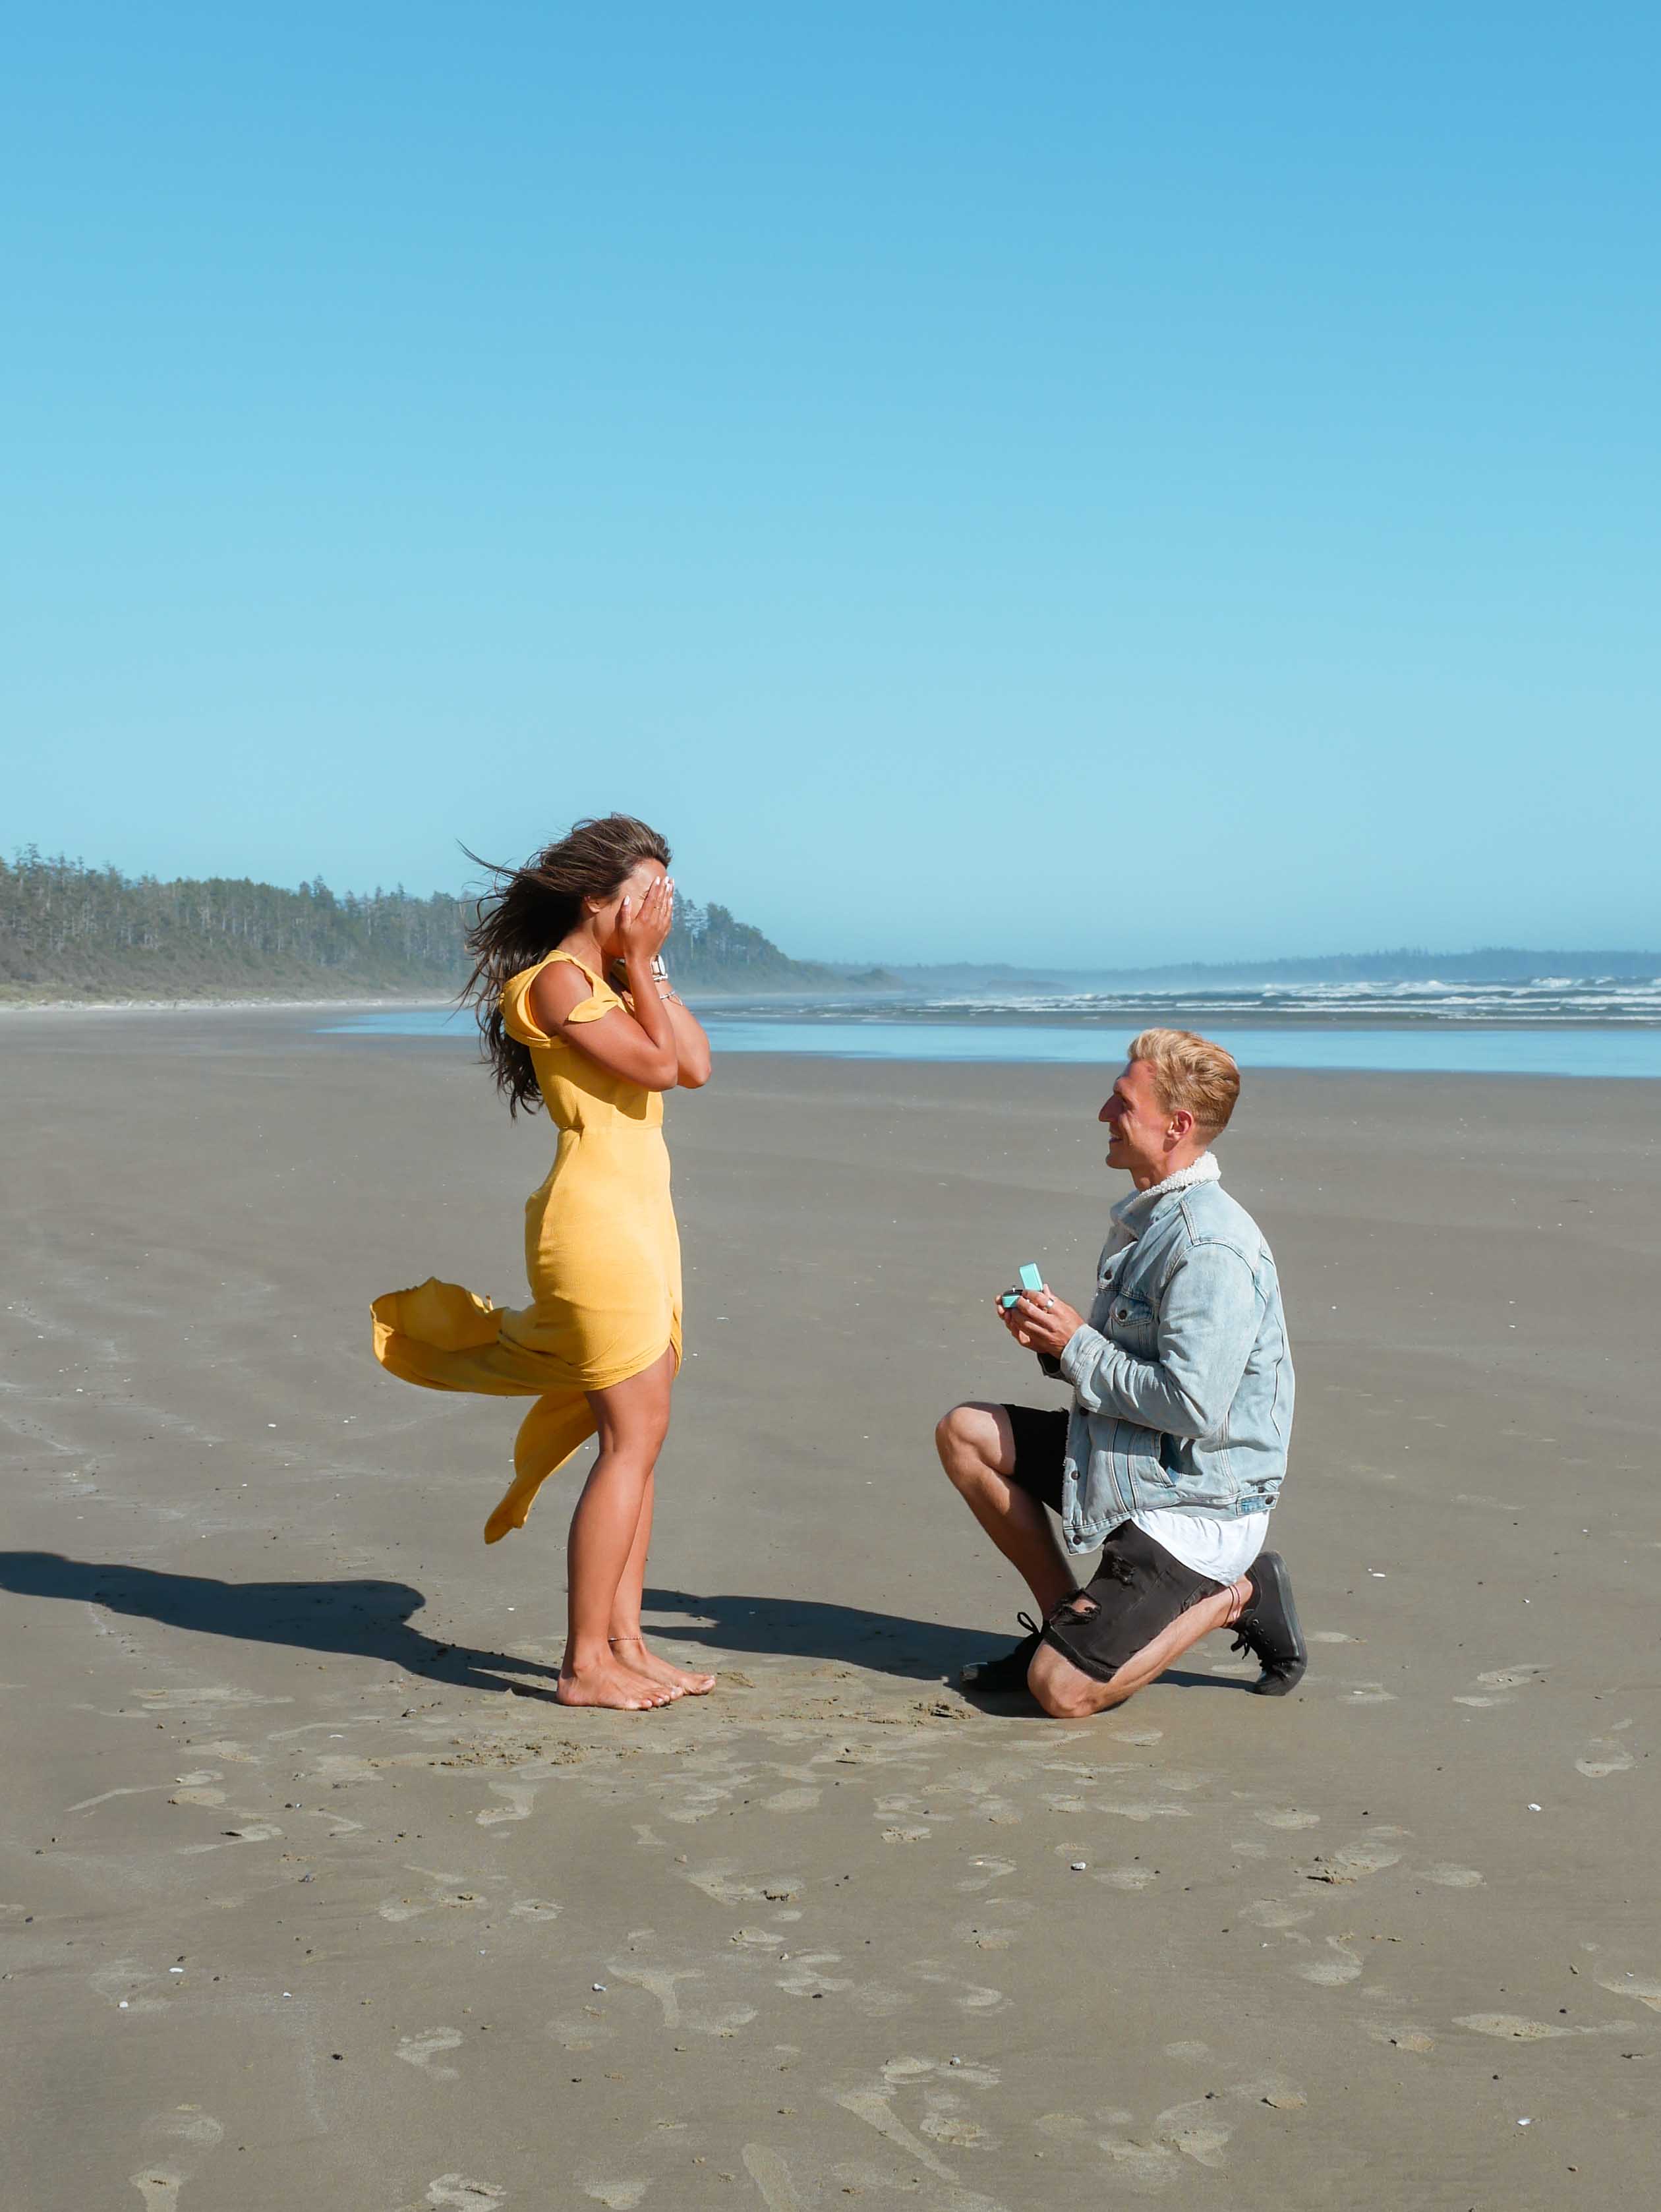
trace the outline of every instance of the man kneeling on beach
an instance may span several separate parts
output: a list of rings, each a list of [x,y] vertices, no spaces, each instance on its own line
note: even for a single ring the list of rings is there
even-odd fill
[[[1043,1620],[1005,1656],[964,1668],[964,1686],[983,1692],[1029,1689],[1049,1715],[1080,1718],[1121,1704],[1209,1632],[1227,1627],[1262,1665],[1256,1692],[1284,1695],[1303,1675],[1307,1658],[1283,1561],[1261,1547],[1285,1469],[1293,1403],[1293,1374],[1273,1255],[1250,1216],[1222,1190],[1210,1146],[1227,1124],[1240,1089],[1237,1064],[1221,1048],[1189,1032],[1153,1029],[1139,1035],[1098,1117],[1110,1131],[1107,1165],[1129,1172],[1136,1188],[1115,1207],[1088,1318],[1043,1288],[996,1308],[1008,1331],[1073,1388],[1070,1411],[989,1403],[961,1403],[940,1420],[935,1435],[943,1468],[995,1544],[1025,1578]],[[1058,1515],[1068,1553],[1102,1553],[1094,1578],[1080,1589],[1045,1510]]]

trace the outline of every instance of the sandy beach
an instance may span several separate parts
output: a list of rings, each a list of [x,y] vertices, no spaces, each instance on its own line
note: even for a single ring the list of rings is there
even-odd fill
[[[938,1473],[931,1424],[959,1395],[1062,1401],[989,1320],[985,1301],[1028,1258],[1078,1294],[1122,1184],[1101,1167],[1092,1070],[733,1059],[667,1116],[687,1268],[689,1351],[661,1481],[651,1619],[666,1644],[718,1669],[717,1692],[654,1716],[577,1715],[556,1705],[569,1479],[499,1547],[478,1534],[506,1476],[514,1407],[402,1387],[370,1359],[369,1297],[434,1272],[519,1302],[521,1202],[547,1165],[545,1124],[510,1125],[465,1048],[314,1035],[314,1013],[13,1013],[0,1031],[6,1272],[0,1407],[9,1522],[0,1563],[9,2208],[164,2212],[537,2212],[563,2206],[817,2212],[861,2201],[964,2212],[1157,2201],[1186,2208],[1635,2208],[1652,2202],[1661,2057],[1655,1330],[1661,1179],[1652,1085],[1501,1079],[1255,1075],[1220,1157],[1277,1250],[1300,1377],[1292,1471],[1275,1523],[1313,1643],[1306,1682],[1286,1702],[1253,1698],[1223,1637],[1121,1711],[1074,1726],[958,1693],[959,1663],[1008,1640],[1021,1598]]]

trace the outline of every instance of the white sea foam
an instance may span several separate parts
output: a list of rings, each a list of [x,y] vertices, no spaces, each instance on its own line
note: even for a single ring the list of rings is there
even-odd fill
[[[1523,982],[1464,983],[1442,981],[1320,982],[981,994],[788,997],[727,1002],[722,1009],[750,1018],[788,1021],[1044,1020],[1120,1024],[1128,1018],[1144,1026],[1161,1019],[1202,1027],[1205,1021],[1419,1022],[1483,1026],[1661,1026],[1661,979],[1639,981],[1551,976]]]

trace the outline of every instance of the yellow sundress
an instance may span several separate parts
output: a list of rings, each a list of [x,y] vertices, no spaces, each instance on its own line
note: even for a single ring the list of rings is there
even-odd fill
[[[571,1024],[596,1021],[624,1001],[574,955],[560,951],[514,975],[502,991],[502,1010],[508,1033],[529,1047],[542,1097],[560,1135],[551,1172],[526,1203],[526,1262],[532,1303],[521,1310],[504,1310],[459,1285],[435,1279],[374,1300],[374,1352],[383,1367],[405,1381],[439,1389],[535,1397],[514,1442],[514,1480],[485,1524],[487,1543],[523,1525],[540,1486],[596,1430],[586,1393],[611,1387],[654,1365],[668,1348],[681,1363],[682,1281],[660,1096],[610,1072],[564,1037],[545,1033],[528,1010],[528,991],[551,961],[571,961],[591,982],[591,994],[567,1018]]]

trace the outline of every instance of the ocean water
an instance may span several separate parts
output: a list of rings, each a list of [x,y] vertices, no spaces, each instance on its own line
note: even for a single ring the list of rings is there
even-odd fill
[[[1202,992],[1120,992],[940,998],[721,1000],[698,1007],[716,1051],[899,1060],[1117,1065],[1128,1040],[1141,1027],[1162,1024],[1202,1029],[1251,1068],[1661,1079],[1661,983],[1548,978],[1521,985],[1283,985]],[[470,1016],[415,1007],[364,1013],[328,1026],[326,1034],[355,1037],[426,1036],[472,1046],[478,1035]]]

